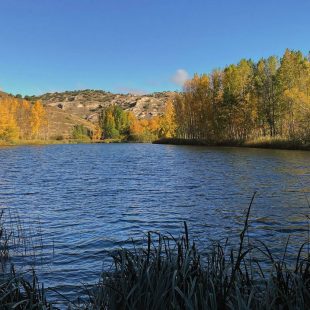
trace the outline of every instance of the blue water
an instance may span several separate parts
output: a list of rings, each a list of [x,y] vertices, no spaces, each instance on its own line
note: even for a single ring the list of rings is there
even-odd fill
[[[252,238],[259,238],[271,246],[275,254],[281,255],[288,235],[292,235],[289,249],[292,253],[307,239],[308,225],[306,217],[309,213],[310,185],[310,152],[237,148],[217,148],[140,144],[88,144],[82,145],[61,145],[0,148],[0,207],[15,220],[17,215],[28,236],[30,250],[26,253],[15,252],[13,259],[20,266],[36,265],[40,280],[68,296],[73,296],[80,284],[98,282],[101,270],[111,264],[107,252],[128,244],[130,238],[141,239],[149,229],[179,235],[183,228],[183,221],[187,221],[191,236],[197,241],[198,247],[203,248],[213,240],[229,237],[234,241],[238,238],[244,219],[244,211],[250,202],[253,192],[257,190],[250,221],[250,234]]]

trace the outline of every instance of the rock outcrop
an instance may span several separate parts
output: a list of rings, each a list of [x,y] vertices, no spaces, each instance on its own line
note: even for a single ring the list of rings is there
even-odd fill
[[[60,93],[57,92],[53,93],[47,93],[43,95],[35,97],[29,97],[30,100],[41,100],[44,105],[58,108],[70,114],[72,114],[94,123],[98,122],[98,115],[101,109],[111,105],[117,105],[127,111],[131,111],[139,118],[149,118],[153,116],[162,115],[166,102],[173,92],[161,92],[143,95],[125,94],[115,94],[99,90],[83,90],[79,91],[68,91]]]

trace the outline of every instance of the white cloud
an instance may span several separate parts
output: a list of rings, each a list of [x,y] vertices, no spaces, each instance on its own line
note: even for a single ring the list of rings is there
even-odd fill
[[[178,69],[174,75],[172,76],[171,81],[177,85],[179,86],[183,86],[185,82],[189,79],[189,75],[187,71],[183,69]]]

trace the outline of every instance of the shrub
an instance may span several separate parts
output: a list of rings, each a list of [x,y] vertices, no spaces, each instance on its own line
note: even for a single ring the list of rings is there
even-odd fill
[[[90,133],[89,129],[88,129],[82,125],[75,125],[73,128],[72,133],[72,137],[73,139],[82,140],[89,140],[90,138]]]

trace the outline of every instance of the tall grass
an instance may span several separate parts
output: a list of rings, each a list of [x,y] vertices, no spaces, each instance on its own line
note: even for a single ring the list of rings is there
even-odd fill
[[[232,247],[228,242],[214,243],[205,252],[200,252],[195,243],[190,240],[189,229],[184,221],[184,231],[179,238],[154,232],[148,232],[143,246],[138,248],[134,246],[130,249],[120,249],[112,254],[113,261],[112,270],[102,273],[99,283],[86,289],[87,295],[77,298],[78,302],[72,303],[70,309],[118,309],[122,310],[143,309],[242,309],[310,309],[310,266],[309,245],[309,237],[306,243],[302,244],[293,261],[288,257],[287,252],[288,242],[284,249],[282,257],[278,258],[272,252],[263,242],[251,239],[248,234],[250,214],[255,195],[254,194],[246,214],[243,226],[239,236],[239,242],[236,247]],[[0,281],[0,309],[52,309],[52,305],[46,301],[46,290],[38,281],[34,271],[30,271],[25,274],[18,274],[12,267],[8,273],[1,272]],[[9,249],[10,241],[1,238],[1,252],[4,259],[9,259]],[[1,236],[9,237],[11,233],[4,231]]]
[[[1,274],[0,281],[0,309],[43,309],[52,309],[52,306],[47,302],[45,294],[44,286],[39,284],[39,283],[34,270],[26,273],[21,274],[16,272],[12,265],[11,271],[5,274]]]
[[[301,246],[296,256],[294,264],[289,264],[286,259],[286,248],[281,259],[276,259],[266,245],[262,242],[253,243],[247,237],[248,221],[254,196],[248,209],[243,229],[240,234],[240,241],[236,249],[229,248],[227,243],[222,244],[218,243],[213,245],[210,251],[204,255],[200,254],[195,243],[190,241],[186,223],[184,223],[184,234],[177,240],[167,236],[149,232],[144,248],[131,250],[122,249],[113,255],[114,268],[112,272],[103,273],[101,281],[93,290],[89,291],[90,301],[88,305],[88,309],[255,309],[310,309],[310,261],[309,254],[305,250],[305,244]]]
[[[3,270],[3,267],[5,263],[8,259],[9,257],[9,241],[11,236],[4,227],[3,222],[3,216],[4,212],[2,209],[0,212],[0,256],[1,270]]]
[[[27,247],[28,249],[29,244],[24,242],[26,242],[21,225],[19,220],[14,219],[16,231],[11,230],[4,225],[3,216],[4,212],[3,209],[0,213],[0,260],[1,264],[0,279],[0,310],[13,309],[19,310],[24,309],[52,309],[52,306],[47,302],[43,285],[40,285],[33,269],[23,273],[16,272],[16,271],[13,265],[10,261],[10,248]],[[25,255],[29,254],[25,249]]]

